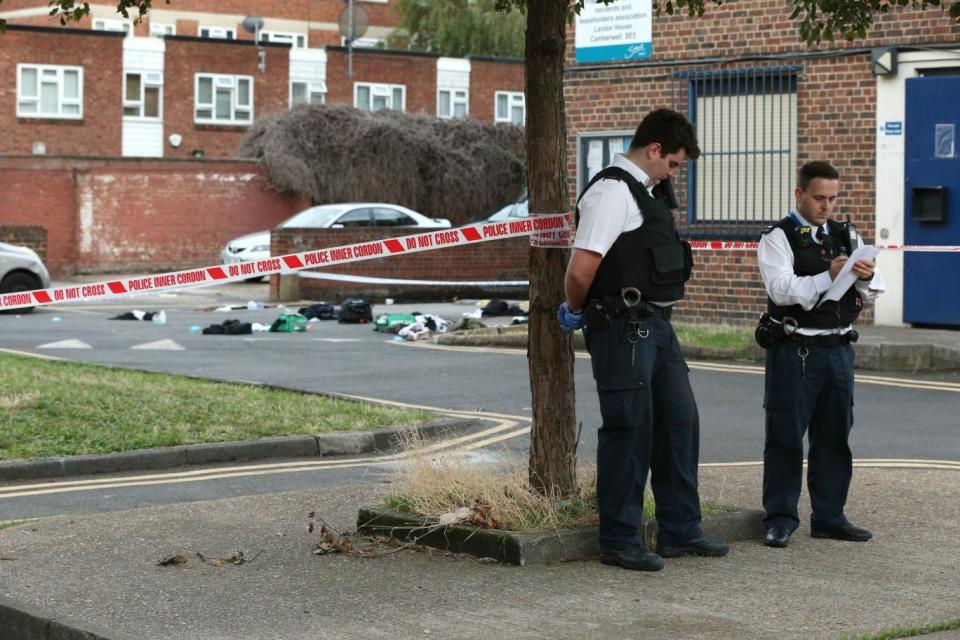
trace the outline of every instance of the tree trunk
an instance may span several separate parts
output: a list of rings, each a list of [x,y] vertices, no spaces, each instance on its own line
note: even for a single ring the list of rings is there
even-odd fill
[[[560,331],[555,312],[564,298],[563,281],[569,251],[562,249],[530,248],[529,255],[530,303],[528,358],[533,411],[529,473],[531,485],[547,495],[567,496],[576,493],[575,391],[574,387],[572,338]],[[529,0],[527,4],[526,59],[526,145],[530,212],[558,213],[569,211],[566,176],[566,136],[563,89],[563,71],[566,40],[567,0]]]

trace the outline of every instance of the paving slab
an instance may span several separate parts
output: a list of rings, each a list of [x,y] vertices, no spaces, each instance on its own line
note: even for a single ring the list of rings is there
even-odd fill
[[[914,626],[960,618],[960,528],[960,475],[950,470],[856,469],[848,512],[853,523],[873,529],[876,538],[865,544],[811,539],[805,522],[786,549],[769,549],[754,541],[733,543],[729,557],[668,559],[666,569],[654,574],[631,572],[589,561],[522,567],[494,564],[443,552],[403,549],[375,557],[313,554],[319,536],[307,532],[308,513],[314,511],[339,530],[352,530],[359,505],[371,504],[389,487],[374,485],[217,500],[78,517],[49,518],[0,530],[0,594],[57,618],[109,630],[108,640],[130,637],[152,640],[238,640],[484,638],[538,639],[627,638],[829,638],[873,632],[898,625]],[[760,466],[703,467],[701,472],[702,500],[753,509],[760,502]],[[239,549],[251,560],[241,565],[204,563],[195,554],[225,559]],[[157,562],[176,553],[189,557],[186,565],[162,567]],[[7,619],[0,615],[0,638],[4,636]]]

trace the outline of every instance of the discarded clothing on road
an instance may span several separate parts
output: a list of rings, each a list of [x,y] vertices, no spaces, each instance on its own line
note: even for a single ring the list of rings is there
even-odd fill
[[[239,335],[252,334],[252,325],[248,322],[242,322],[236,319],[230,319],[218,324],[212,324],[202,330],[202,335]]]
[[[498,299],[492,299],[482,310],[482,317],[503,316],[525,316],[529,314],[523,309],[515,304],[508,303],[507,301]]]
[[[298,314],[281,314],[270,326],[270,332],[293,332],[306,331],[308,323],[307,318]]]
[[[135,308],[134,310],[126,312],[110,318],[110,320],[126,320],[147,321],[151,321],[158,312],[152,311],[143,311]]]
[[[331,320],[336,318],[337,314],[334,305],[322,302],[298,309],[298,313],[308,319],[316,318],[322,320]]]
[[[449,331],[457,331],[478,329],[487,328],[487,325],[478,319],[468,316],[464,317],[455,324],[449,328]]]
[[[348,298],[342,302],[338,311],[338,323],[368,323],[373,322],[373,315],[371,305],[365,299],[357,298]]]

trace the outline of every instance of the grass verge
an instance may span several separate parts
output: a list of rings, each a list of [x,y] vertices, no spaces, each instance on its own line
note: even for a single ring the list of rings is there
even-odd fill
[[[960,619],[955,620],[910,627],[904,626],[897,626],[874,633],[855,636],[844,635],[839,637],[838,640],[894,640],[902,638],[907,638],[916,637],[938,632],[960,629]]]
[[[390,426],[413,425],[431,419],[429,414],[292,392],[199,380],[173,375],[130,371],[117,368],[0,354],[0,460],[51,456],[106,453],[154,447],[254,439],[265,437],[376,429]]]
[[[745,350],[753,335],[753,330],[747,328],[721,325],[717,326],[699,325],[674,325],[675,330],[679,341],[703,347],[726,348],[740,350]]]

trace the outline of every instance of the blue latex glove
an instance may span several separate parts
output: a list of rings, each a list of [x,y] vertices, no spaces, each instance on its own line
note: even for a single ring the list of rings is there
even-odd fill
[[[572,312],[568,304],[565,300],[559,307],[557,311],[557,317],[559,321],[561,330],[568,333],[583,327],[585,323],[583,317],[582,312]]]

